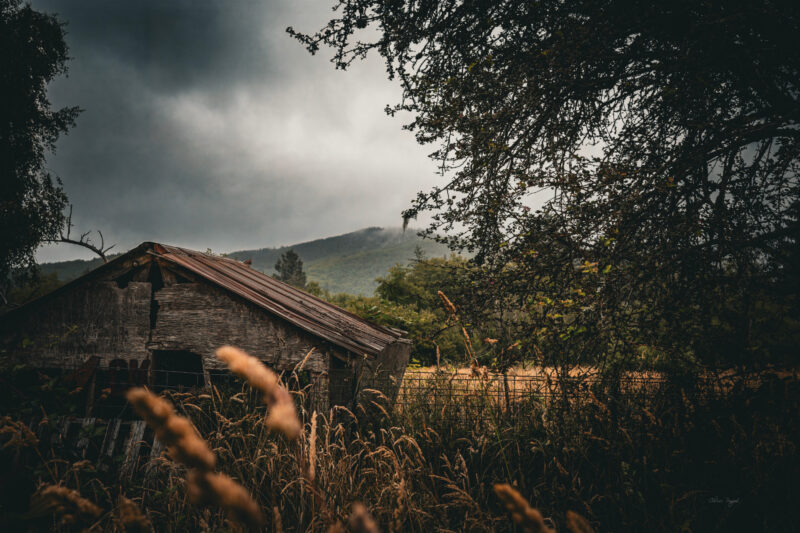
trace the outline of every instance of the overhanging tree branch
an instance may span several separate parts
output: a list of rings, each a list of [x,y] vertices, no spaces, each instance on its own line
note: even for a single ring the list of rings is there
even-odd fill
[[[53,243],[64,243],[71,244],[83,247],[91,251],[97,255],[106,263],[108,262],[107,253],[117,245],[105,246],[103,234],[100,230],[97,230],[100,240],[99,245],[94,243],[90,238],[91,230],[81,234],[79,238],[75,239],[71,237],[71,231],[73,226],[72,219],[73,206],[70,205],[68,217],[66,217],[65,224],[66,234],[63,229],[58,238],[47,241]]]

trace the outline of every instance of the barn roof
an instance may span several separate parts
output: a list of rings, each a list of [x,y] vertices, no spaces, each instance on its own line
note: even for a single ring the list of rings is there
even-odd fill
[[[161,259],[185,269],[224,289],[241,297],[304,330],[352,352],[376,355],[389,345],[402,337],[400,332],[371,323],[341,308],[256,270],[245,264],[236,260],[177,247],[152,243],[151,253]]]
[[[153,242],[146,242],[82,276],[69,282],[58,289],[4,315],[3,323],[11,324],[10,318],[33,310],[58,294],[90,279],[101,278],[111,275],[115,277],[139,265],[139,258],[151,256],[167,266],[178,267],[247,301],[313,335],[356,354],[378,355],[389,345],[403,338],[403,332],[371,323],[341,308],[256,270],[248,265],[233,259]]]

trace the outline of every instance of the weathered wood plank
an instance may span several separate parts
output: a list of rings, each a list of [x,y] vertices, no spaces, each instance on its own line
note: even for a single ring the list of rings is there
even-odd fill
[[[290,370],[306,356],[311,348],[317,348],[306,363],[304,369],[314,372],[327,370],[327,359],[325,343],[278,318],[233,297],[226,292],[206,284],[184,283],[165,287],[157,291],[154,296],[158,306],[156,322],[148,348],[163,350],[188,350],[203,356],[205,369],[223,368],[222,364],[213,356],[217,347],[227,344],[235,345],[258,357],[278,370]]]
[[[107,429],[100,452],[100,458],[104,455],[110,458],[113,458],[121,424],[121,419],[116,418],[111,420]]]
[[[92,417],[93,418],[85,418],[81,420],[81,433],[76,445],[76,450],[80,453],[82,458],[86,457],[88,451],[88,447],[90,439],[86,435],[95,425],[97,419]]]
[[[98,356],[106,364],[112,358],[146,360],[149,356],[146,346],[150,331],[149,322],[151,284],[144,282],[131,282],[124,288],[119,288],[115,282],[101,281],[77,286],[55,297],[45,306],[20,318],[15,325],[14,335],[19,339],[28,339],[27,345],[14,349],[16,353],[39,367],[62,368],[75,368],[92,356]]]
[[[122,468],[123,475],[129,474],[136,465],[143,438],[146,425],[145,421],[132,421],[129,434],[125,444],[125,461]]]

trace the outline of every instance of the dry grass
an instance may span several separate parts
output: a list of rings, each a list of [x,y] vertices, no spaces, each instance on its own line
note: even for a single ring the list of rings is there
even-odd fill
[[[525,533],[555,533],[552,529],[545,524],[544,519],[541,514],[537,509],[531,507],[525,498],[516,490],[508,484],[498,484],[494,486],[494,490],[498,497],[504,504],[513,521],[521,527]]]
[[[60,525],[90,525],[103,514],[103,510],[98,506],[84,497],[78,492],[63,486],[53,485],[48,485],[41,488],[33,495],[30,512],[30,517],[54,516]]]
[[[245,380],[255,389],[262,393],[264,402],[269,408],[269,413],[265,421],[266,426],[282,433],[292,440],[298,438],[302,430],[297,414],[294,402],[286,388],[281,384],[277,375],[259,360],[232,346],[225,346],[218,349],[216,353],[217,357],[226,363],[232,372]]]
[[[213,470],[216,463],[216,458],[187,418],[177,416],[171,404],[145,389],[139,388],[133,388],[127,394],[127,399],[136,412],[141,416],[154,431],[156,436],[168,449],[171,456],[177,461],[189,467],[205,470]]]
[[[533,379],[556,382],[564,376],[574,380],[592,381],[600,379],[603,375],[600,368],[588,366],[574,366],[565,371],[552,367],[530,366],[516,366],[508,369],[506,375],[510,378]],[[473,374],[472,366],[428,366],[409,370],[414,375],[432,375],[442,373],[450,377],[463,378],[470,378]],[[630,379],[655,380],[664,379],[664,375],[656,371],[630,371],[622,375]],[[503,374],[490,372],[491,376],[495,379],[501,379]]]
[[[380,531],[377,524],[370,514],[366,507],[361,502],[356,502],[353,506],[351,514],[348,522],[351,530],[355,533],[379,533]]]
[[[198,505],[214,504],[224,509],[231,518],[249,530],[259,530],[265,521],[264,515],[247,490],[227,475],[213,472],[216,464],[216,458],[209,448],[205,440],[199,436],[188,419],[177,415],[170,403],[143,389],[132,389],[127,393],[128,401],[154,431],[157,438],[168,447],[170,455],[178,462],[190,468],[187,478],[187,494],[191,502]],[[262,394],[263,401],[269,408],[269,412],[264,424],[269,428],[282,433],[289,439],[296,440],[302,430],[293,400],[275,373],[266,367],[257,359],[234,347],[226,346],[217,350],[217,356],[229,366],[230,370],[247,381],[251,386]],[[313,467],[311,465],[309,478],[313,481]],[[312,430],[315,431],[316,423],[312,422]]]
[[[264,517],[258,505],[251,497],[248,491],[228,476],[211,472],[195,470],[190,473],[187,486],[187,491],[190,501],[197,505],[205,505],[211,503],[217,505],[226,511],[230,517],[251,530],[257,530],[264,524]]]
[[[127,397],[133,407],[154,431],[156,436],[168,449],[173,459],[191,469],[188,475],[187,493],[191,502],[203,505],[210,503],[220,506],[234,519],[254,530],[259,528],[264,521],[258,506],[243,487],[224,474],[217,474],[213,472],[216,462],[216,458],[205,441],[197,433],[189,420],[176,414],[171,404],[165,400],[144,389],[137,388],[129,390]]]
[[[118,522],[122,529],[130,533],[143,533],[152,531],[152,525],[149,519],[144,515],[139,507],[136,503],[122,495],[120,495],[117,502],[117,514]]]
[[[605,396],[587,397],[581,408],[531,402],[511,420],[508,413],[498,410],[495,418],[463,419],[465,404],[460,398],[433,404],[432,394],[411,395],[402,410],[393,410],[381,394],[373,394],[353,411],[338,407],[322,413],[307,413],[302,393],[292,393],[299,432],[275,432],[263,422],[278,402],[265,401],[264,386],[196,393],[165,393],[162,398],[137,390],[131,400],[169,448],[169,456],[138,464],[130,478],[104,477],[85,461],[69,462],[56,455],[42,462],[35,508],[58,518],[45,526],[66,530],[77,527],[118,532],[151,522],[156,531],[214,531],[240,528],[269,532],[418,531],[514,531],[515,523],[532,531],[567,530],[576,533],[607,530],[624,531],[724,530],[741,526],[754,530],[783,530],[797,518],[791,486],[798,473],[798,392],[792,383],[778,382],[753,394],[747,391],[700,403],[689,397],[655,396],[645,404],[622,397],[609,404]],[[7,453],[34,452],[40,445],[11,419],[0,427]],[[749,505],[744,516],[707,502],[716,495],[748,501],[761,497],[762,507]],[[288,389],[239,356],[241,375],[251,383]],[[71,499],[40,498],[47,485],[61,487],[95,508]],[[128,509],[118,494],[128,494],[144,512]],[[479,394],[486,380],[474,380]],[[436,386],[447,387],[447,382],[431,378]]]

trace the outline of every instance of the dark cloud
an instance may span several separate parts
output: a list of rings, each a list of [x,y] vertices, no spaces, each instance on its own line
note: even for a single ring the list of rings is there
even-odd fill
[[[335,71],[323,53],[312,57],[284,33],[287,25],[309,30],[322,26],[330,12],[326,2],[291,0],[280,2],[110,2],[106,1],[60,2],[38,0],[34,7],[59,14],[66,23],[72,58],[69,77],[55,81],[49,91],[54,105],[78,105],[85,110],[73,131],[59,143],[57,154],[49,159],[50,167],[61,176],[75,209],[75,225],[81,229],[99,228],[124,249],[147,239],[218,250],[282,244],[349,231],[370,225],[399,225],[401,211],[419,189],[429,187],[435,169],[411,135],[401,130],[401,120],[387,118],[382,107],[398,99],[399,89],[387,80],[379,58],[373,58],[345,73]],[[80,251],[61,247],[42,249],[41,260],[78,256]]]
[[[224,85],[226,80],[239,81],[258,78],[267,73],[270,56],[261,32],[270,26],[275,14],[281,13],[280,6],[264,2],[167,2],[154,0],[131,2],[94,0],[77,2],[36,2],[45,10],[57,13],[68,22],[69,42],[78,59],[84,56],[106,56],[133,69],[155,90],[180,90],[194,86]]]

